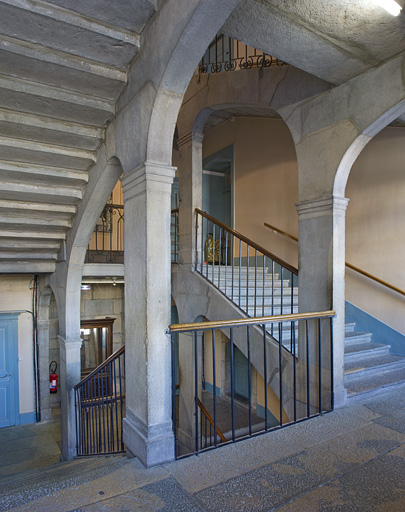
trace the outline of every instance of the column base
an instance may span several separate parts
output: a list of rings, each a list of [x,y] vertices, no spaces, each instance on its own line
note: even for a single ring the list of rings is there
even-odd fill
[[[339,388],[341,389],[334,390],[334,409],[342,407],[346,404],[347,394],[347,390],[344,388]]]
[[[137,457],[143,463],[145,467],[149,467],[164,463],[173,461],[175,457],[174,435],[171,422],[164,424],[148,426],[144,425],[140,420],[126,416],[123,420],[123,439],[129,454]]]

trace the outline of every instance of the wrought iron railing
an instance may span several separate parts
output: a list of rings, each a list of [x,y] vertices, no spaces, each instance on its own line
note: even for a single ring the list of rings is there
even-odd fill
[[[298,272],[296,268],[290,265],[237,231],[232,229],[203,211],[196,209],[196,255],[195,270],[199,273],[233,302],[246,314],[251,317],[292,314],[298,312]],[[293,327],[279,331],[278,326],[272,323],[270,329],[273,337],[292,352],[293,348]]]
[[[171,210],[171,223],[170,227],[171,243],[171,263],[178,263],[179,241],[179,208],[175,208]]]
[[[272,430],[313,417],[333,409],[333,362],[332,319],[334,311],[290,315],[189,324],[179,324],[168,326],[172,337],[172,398],[173,422],[176,445],[176,458],[210,449],[236,440]],[[292,354],[287,351],[268,334],[272,325],[277,325],[279,330],[294,323],[294,341]],[[237,350],[245,357],[245,370],[240,375],[235,359]],[[212,419],[209,430],[205,427],[201,404]],[[243,386],[248,392],[243,396],[238,395],[241,376],[244,380]],[[180,367],[180,384],[175,386],[176,364]],[[179,358],[177,363],[175,356],[177,342]],[[224,358],[217,358],[220,353],[229,355]]]
[[[87,250],[85,263],[123,263],[124,247],[124,207],[121,205],[111,204],[107,204],[104,209],[101,215],[94,231]]]
[[[125,346],[112,354],[109,358],[74,387],[75,396],[76,418],[77,455],[92,455],[112,453],[117,453],[125,451],[122,434],[122,420],[125,415]]]
[[[85,263],[124,263],[124,207],[121,205],[107,204],[104,209],[101,215],[94,231],[86,253]],[[171,263],[178,263],[179,237],[179,210],[176,208],[171,210],[171,224],[170,228],[171,236]]]
[[[200,74],[207,73],[217,73],[227,71],[242,70],[254,68],[262,68],[269,67],[273,65],[280,66],[286,65],[286,63],[235,39],[222,34],[218,34],[209,46],[200,62],[198,69]]]

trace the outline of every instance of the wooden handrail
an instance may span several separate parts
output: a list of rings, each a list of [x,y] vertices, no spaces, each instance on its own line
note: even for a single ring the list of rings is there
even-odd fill
[[[386,287],[395,292],[405,296],[405,291],[377,277],[345,261],[345,266],[358,273]],[[270,229],[276,232],[297,242],[298,242],[298,238],[294,237],[294,236],[271,225],[265,222],[264,225]]]
[[[125,352],[125,345],[119,349],[108,357],[107,359],[91,372],[83,379],[76,385],[72,388],[75,390],[79,388],[82,385],[89,380],[112,361],[117,358],[123,353]]]
[[[214,421],[200,400],[199,398],[198,401],[198,405],[205,416],[208,420],[212,427],[214,427]],[[218,426],[216,428],[216,432],[217,434],[220,438],[222,442],[227,442],[227,441],[221,430],[220,430]]]
[[[271,225],[265,222],[264,225],[274,231],[297,242],[298,242],[298,238],[294,236]]]
[[[205,212],[197,208],[196,207],[196,212],[217,225],[232,235],[240,239],[247,244],[260,252],[264,255],[270,258],[297,276],[298,271],[295,267],[289,264],[258,244],[253,241],[244,235],[229,227],[224,224]]]
[[[347,262],[346,261],[345,266],[363,275],[368,278],[369,278],[382,285],[404,296],[405,296],[405,291],[379,278]]]
[[[290,322],[300,320],[305,320],[321,318],[333,317],[336,312],[332,310],[328,311],[303,313],[282,315],[248,318],[235,319],[231,320],[217,321],[201,322],[182,324],[173,324],[169,325],[168,330],[171,333],[199,330],[215,329],[260,324],[258,325],[269,324],[279,322]]]

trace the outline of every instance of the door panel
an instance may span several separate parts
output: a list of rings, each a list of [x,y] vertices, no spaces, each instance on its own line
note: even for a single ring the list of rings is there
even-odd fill
[[[11,426],[17,424],[18,400],[18,365],[17,328],[17,318],[5,319],[0,317],[0,427]]]

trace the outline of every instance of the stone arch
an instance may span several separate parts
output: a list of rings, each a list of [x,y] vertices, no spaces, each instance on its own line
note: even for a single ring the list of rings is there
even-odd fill
[[[157,93],[154,99],[148,134],[145,160],[168,165],[171,161],[174,130],[184,94],[201,57],[215,35],[227,19],[240,0],[227,0],[219,3],[214,0],[208,0],[197,4],[190,16],[189,20],[180,37],[173,46],[173,50],[165,68],[160,78]],[[189,1],[188,5],[185,12],[190,11]]]
[[[337,169],[333,186],[333,194],[339,196],[344,196],[347,182],[352,166],[368,142],[376,135],[392,122],[405,112],[405,100],[399,101],[399,103],[382,114],[373,122],[359,135],[354,140],[345,153]]]

